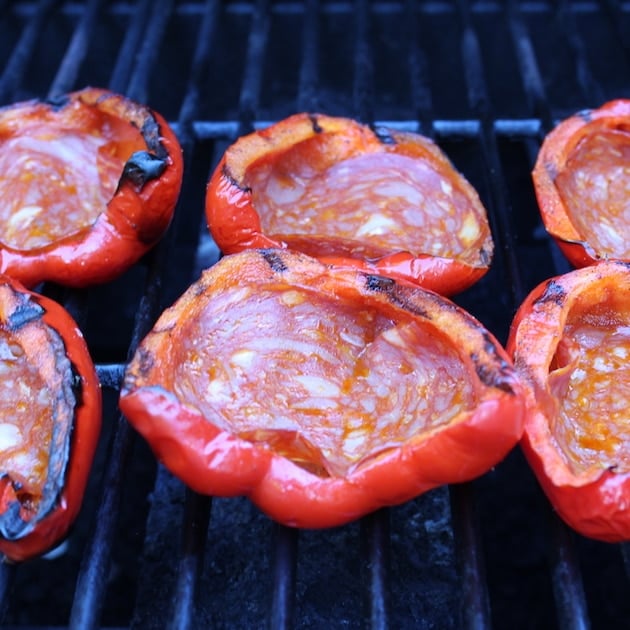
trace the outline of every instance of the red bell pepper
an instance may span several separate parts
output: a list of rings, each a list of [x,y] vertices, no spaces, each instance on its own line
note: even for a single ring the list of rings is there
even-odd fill
[[[618,261],[605,261],[547,280],[534,289],[520,307],[513,321],[507,348],[528,386],[531,412],[527,415],[522,443],[524,452],[551,503],[563,520],[582,535],[611,542],[630,540],[630,427],[627,419],[630,400],[630,264]]]
[[[543,223],[569,261],[577,268],[604,259],[630,260],[630,213],[626,207],[629,195],[627,165],[630,159],[630,100],[614,100],[597,109],[582,111],[563,121],[547,135],[541,147],[533,172],[533,180]]]
[[[18,281],[0,275],[0,414],[0,552],[11,561],[25,560],[43,553],[62,540],[68,532],[80,509],[101,427],[101,392],[98,379],[84,339],[70,315],[56,302],[27,290]]]
[[[327,265],[298,252],[270,249],[249,251],[223,257],[164,312],[127,367],[120,399],[121,409],[166,467],[196,492],[221,496],[247,495],[270,517],[289,526],[317,528],[344,524],[382,506],[400,504],[436,486],[470,480],[497,464],[518,441],[522,432],[524,401],[519,380],[504,350],[483,326],[445,297],[392,279]]]
[[[291,248],[339,266],[350,266],[367,272],[398,278],[449,295],[469,287],[487,272],[492,259],[493,245],[485,209],[472,186],[453,166],[436,144],[420,135],[388,129],[373,130],[350,119],[302,113],[240,138],[224,154],[209,181],[206,194],[206,215],[210,231],[222,253],[229,254],[252,248]]]
[[[42,281],[53,281],[67,286],[82,287],[111,280],[123,273],[159,240],[169,225],[180,190],[183,166],[180,146],[173,131],[159,114],[122,96],[101,89],[88,88],[69,94],[54,102],[36,100],[14,104],[0,109],[0,271],[31,287]]]

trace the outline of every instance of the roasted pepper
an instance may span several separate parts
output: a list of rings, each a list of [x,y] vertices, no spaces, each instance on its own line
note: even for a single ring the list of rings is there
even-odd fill
[[[11,561],[25,560],[45,552],[64,538],[79,512],[101,428],[101,389],[84,338],[71,317],[63,307],[50,299],[27,290],[18,281],[0,275],[0,414],[0,552]]]
[[[121,408],[132,425],[143,435],[166,467],[198,493],[223,496],[246,495],[273,519],[290,526],[315,528],[341,525],[380,507],[402,503],[434,487],[472,479],[498,463],[521,437],[524,405],[519,381],[504,350],[482,325],[443,296],[385,277],[328,265],[301,253],[269,248],[225,256],[166,310],[139,346],[126,371],[120,399]]]
[[[388,129],[373,130],[350,119],[301,113],[240,138],[225,152],[209,181],[206,194],[206,214],[210,232],[223,253],[230,254],[250,248],[290,248],[334,264],[405,280],[450,296],[469,287],[487,272],[492,259],[493,243],[485,210],[476,192],[435,143],[421,135]]]
[[[627,165],[630,160],[630,100],[614,100],[597,109],[582,111],[563,121],[547,135],[541,147],[533,172],[533,178],[537,199],[544,225],[568,260],[577,268],[605,259],[630,260],[630,213],[627,202],[630,192],[628,184]]]
[[[43,281],[53,281],[67,286],[81,287],[112,280],[124,272],[159,240],[169,225],[180,190],[183,164],[180,146],[173,131],[159,114],[120,95],[96,88],[87,88],[67,95],[53,101],[31,101],[14,104],[0,109],[0,272],[11,275],[30,288]]]
[[[630,263],[603,261],[545,281],[534,289],[520,307],[513,321],[507,348],[524,379],[532,411],[527,416],[522,443],[523,449],[542,487],[561,518],[578,532],[586,536],[611,542],[630,540],[630,427],[628,420],[630,399]]]

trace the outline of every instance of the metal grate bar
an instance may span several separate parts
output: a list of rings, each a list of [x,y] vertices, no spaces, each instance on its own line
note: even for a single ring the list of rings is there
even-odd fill
[[[174,594],[174,602],[172,618],[169,626],[170,630],[187,630],[195,627],[195,598],[198,582],[198,578],[202,568],[204,552],[207,538],[211,507],[211,498],[198,495],[187,489],[183,519],[184,524],[181,549],[177,567],[177,581]]]
[[[587,608],[581,575],[573,547],[573,543],[567,528],[555,515],[550,515],[552,542],[549,561],[551,565],[552,581],[557,610],[558,621],[561,627],[580,629],[589,627]],[[512,10],[510,17],[514,41],[525,90],[531,103],[541,117],[542,123],[540,140],[554,125],[549,104],[540,79],[540,72],[525,28],[516,12]],[[556,273],[565,273],[570,267],[550,241],[551,247],[557,251],[552,251],[552,256],[556,265]],[[529,142],[530,167],[533,167],[539,145]],[[576,39],[576,33],[572,16],[569,28],[574,47],[581,49]],[[577,66],[582,68],[582,84],[590,83],[582,57]],[[565,18],[559,16],[560,21]]]
[[[199,577],[203,567],[203,560],[212,505],[211,498],[198,495],[187,489],[186,494],[182,536],[170,627],[174,630],[182,630],[195,627],[196,594],[198,587]],[[192,63],[190,76],[180,110],[178,122],[178,137],[183,150],[185,163],[191,163],[195,140],[192,123],[199,115],[199,90],[205,80],[214,43],[220,4],[217,0],[207,0],[196,43],[195,53]],[[171,230],[176,233],[182,212],[176,212]],[[188,177],[185,172],[182,188],[186,188],[188,184]]]
[[[466,84],[470,109],[477,114],[481,124],[479,140],[484,161],[487,165],[486,172],[491,193],[488,203],[489,219],[492,231],[501,245],[495,252],[495,264],[505,271],[508,277],[506,285],[511,289],[512,304],[507,305],[509,312],[513,312],[515,306],[525,293],[518,263],[510,215],[511,210],[505,185],[505,178],[498,149],[484,73],[479,41],[473,27],[470,10],[466,1],[460,0],[459,4],[462,26],[462,55],[466,77]]]
[[[149,80],[151,71],[154,67],[161,41],[173,8],[173,0],[161,0],[153,3],[150,20],[135,62],[126,95],[139,102],[148,102]]]
[[[516,52],[516,56],[525,92],[529,103],[530,109],[542,122],[541,132],[546,132],[554,125],[543,81],[532,43],[525,25],[522,20],[517,0],[509,0],[507,7],[507,14],[510,31]]]
[[[117,419],[111,450],[104,475],[102,496],[92,537],[87,545],[79,573],[70,618],[70,627],[78,630],[96,627],[100,618],[104,603],[115,530],[121,506],[124,475],[129,459],[135,435],[124,418],[120,414]],[[165,240],[148,257],[154,262],[150,269],[136,319],[129,352],[130,357],[141,339],[150,328],[159,310],[159,275],[158,268],[159,255],[167,245]],[[158,49],[166,18],[153,16],[149,24],[152,28],[144,38],[145,43],[130,81],[128,95],[139,100],[146,91],[146,84],[153,55],[146,49],[149,45]],[[162,3],[160,8],[167,14],[168,3]]]
[[[270,24],[270,13],[269,0],[257,0],[251,22],[251,28],[249,36],[246,61],[239,102],[239,128],[238,135],[243,135],[251,130],[255,119],[259,101],[263,74],[263,69],[262,65],[264,60]]]
[[[625,53],[626,61],[630,63],[630,39],[628,29],[624,29],[623,10],[621,4],[618,0],[602,0],[605,9],[610,19],[610,25],[614,34],[619,42]]]
[[[86,55],[90,39],[90,35],[96,23],[103,0],[91,0],[83,13],[78,26],[75,30],[71,41],[68,47],[49,91],[49,96],[53,98],[59,95],[64,94],[71,90],[76,81],[80,67]]]
[[[25,28],[0,78],[0,104],[13,100],[20,83],[26,72],[37,41],[57,0],[41,0],[39,6]]]
[[[372,124],[374,120],[373,109],[373,71],[372,48],[370,41],[370,25],[369,4],[367,0],[355,0],[354,12],[355,18],[355,46],[354,53],[355,71],[353,89],[353,104],[357,120],[367,124]]]
[[[107,459],[107,467],[104,473],[102,498],[99,505],[94,532],[86,547],[78,577],[70,619],[69,627],[81,630],[96,627],[102,611],[111,559],[111,551],[124,488],[124,473],[128,463],[133,441],[135,435],[124,418],[118,414],[110,452]],[[140,302],[129,353],[130,355],[151,326],[158,309],[157,274],[153,265],[148,277],[144,294]]]
[[[302,60],[298,88],[297,107],[298,111],[315,111],[319,109],[318,103],[319,61],[320,9],[319,0],[306,0],[302,34]]]
[[[124,40],[120,48],[116,63],[111,76],[109,84],[111,90],[119,93],[123,93],[129,84],[134,65],[133,61],[139,48],[151,14],[151,10],[152,0],[138,0],[139,5],[138,9],[132,12],[132,19],[126,32]]]
[[[273,552],[273,580],[272,603],[270,619],[270,627],[276,629],[288,629],[293,627],[294,620],[295,590],[299,533],[297,529],[282,526],[278,524],[274,524],[272,544]]]
[[[596,103],[601,103],[604,99],[601,87],[594,78],[587,61],[584,44],[579,34],[575,21],[575,14],[565,0],[560,0],[557,17],[557,20],[564,30],[569,47],[573,53],[577,78],[585,96]]]
[[[485,569],[479,532],[478,521],[475,508],[474,491],[472,484],[457,484],[449,487],[452,515],[460,575],[461,586],[463,594],[461,604],[462,627],[472,629],[490,628],[490,603],[485,576]]]
[[[557,609],[557,615],[559,627],[575,630],[587,630],[590,626],[581,574],[572,539],[572,534],[564,523],[555,514],[550,512],[551,519],[550,560],[554,593]]]
[[[430,137],[434,137],[433,114],[433,101],[428,78],[428,62],[419,44],[418,22],[416,16],[416,0],[406,0],[404,12],[405,30],[407,39],[409,78],[411,90],[411,99],[417,112],[417,116],[421,126],[421,132]]]
[[[390,509],[381,509],[363,518],[361,523],[367,551],[369,582],[369,604],[371,627],[375,630],[385,630],[388,625],[389,545],[390,541],[389,528]]]

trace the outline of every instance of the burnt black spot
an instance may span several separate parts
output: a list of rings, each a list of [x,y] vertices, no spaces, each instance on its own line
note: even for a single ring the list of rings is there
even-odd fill
[[[380,127],[374,129],[374,133],[382,144],[393,145],[397,144],[395,139],[389,130],[385,128]]]
[[[15,331],[28,324],[42,317],[44,310],[42,307],[35,303],[30,301],[24,301],[12,312],[7,321],[7,326],[11,331]]]
[[[222,176],[232,185],[238,188],[242,191],[246,193],[250,193],[252,187],[244,186],[234,177],[226,163],[224,163],[222,169]]]
[[[396,285],[395,281],[391,278],[367,273],[365,277],[367,290],[371,291],[387,293],[391,293],[392,290]]]
[[[119,185],[125,181],[131,181],[137,189],[142,189],[145,184],[151,180],[159,178],[166,168],[166,161],[147,151],[140,151],[133,153],[126,163],[120,181]]]
[[[281,273],[286,272],[288,268],[284,261],[277,251],[272,249],[264,249],[259,251],[262,256],[270,267],[274,273]]]
[[[5,510],[0,516],[0,536],[7,540],[16,540],[26,533],[24,531],[27,524],[20,516],[20,511],[21,505],[19,501],[10,501]]]
[[[154,363],[154,355],[141,346],[138,346],[134,360],[138,367],[137,372],[140,377],[144,377],[152,370]],[[127,378],[133,378],[133,374],[131,372],[127,372],[125,379],[125,383],[131,390],[133,386],[127,382]]]
[[[592,114],[593,110],[591,109],[583,109],[585,110],[577,111],[575,115],[580,118],[585,122],[588,123],[592,122]]]
[[[320,125],[316,115],[312,114],[309,114],[308,117],[311,123],[312,128],[314,132],[314,133],[318,134],[323,132],[324,130]]]
[[[536,301],[536,303],[544,304],[550,302],[555,304],[561,306],[566,298],[566,291],[554,280],[550,280],[541,295]]]
[[[166,150],[160,141],[160,128],[156,119],[152,115],[148,115],[144,121],[142,126],[141,133],[149,151],[162,160],[167,158],[167,154]]]
[[[482,383],[489,387],[496,388],[511,394],[515,394],[512,387],[511,380],[508,375],[509,370],[509,366],[505,361],[501,360],[489,363],[487,360],[483,361],[477,353],[472,353],[471,358],[474,365],[476,373]]]

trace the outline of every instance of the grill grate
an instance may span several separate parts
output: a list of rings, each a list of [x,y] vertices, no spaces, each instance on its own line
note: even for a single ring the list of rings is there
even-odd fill
[[[97,364],[106,399],[105,429],[88,497],[74,532],[59,554],[18,566],[0,565],[0,603],[6,626],[18,628],[247,628],[392,627],[444,628],[623,627],[630,617],[628,598],[629,547],[587,541],[570,532],[550,511],[518,450],[493,471],[473,483],[435,490],[406,505],[378,512],[348,526],[320,532],[293,530],[271,523],[244,499],[212,499],[192,494],[158,465],[115,408],[125,362],[155,319],[218,254],[205,228],[202,212],[206,179],[225,148],[239,135],[301,110],[317,110],[424,133],[436,139],[479,192],[489,212],[497,249],[492,271],[477,285],[456,299],[504,341],[515,306],[538,281],[569,268],[540,226],[529,176],[540,142],[554,122],[578,110],[630,94],[630,3],[612,0],[573,2],[368,0],[292,0],[85,2],[0,2],[0,103],[53,95],[89,84],[106,86],[152,105],[172,122],[183,146],[186,170],[182,195],[168,238],[122,279],[87,292],[68,292],[48,285],[42,289],[63,302],[82,326]]]

